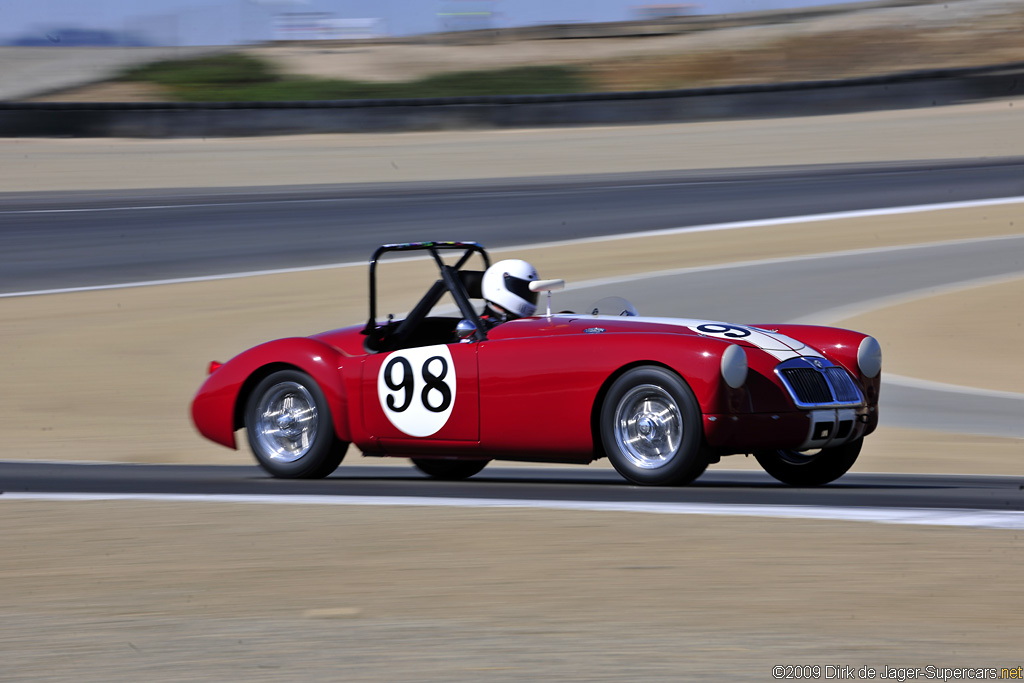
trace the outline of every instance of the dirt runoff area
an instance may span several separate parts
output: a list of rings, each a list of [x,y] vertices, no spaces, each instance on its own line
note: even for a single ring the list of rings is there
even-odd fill
[[[58,190],[90,191],[159,188],[200,188],[512,178],[600,173],[627,173],[846,163],[867,163],[997,158],[1024,155],[1024,100],[1010,99],[949,107],[796,118],[612,127],[590,127],[380,134],[321,135],[175,140],[0,138],[0,189],[7,193]]]
[[[772,680],[774,666],[826,666],[859,668],[1006,667],[1020,667],[1024,593],[1019,577],[1024,547],[1019,532],[859,523],[579,512],[202,503],[27,501],[0,495],[0,679],[58,681],[219,680],[609,680]],[[364,317],[364,292],[340,303],[334,294],[347,279],[361,293],[366,271],[354,269],[128,290],[0,300],[0,322],[5,332],[4,391],[0,403],[7,424],[2,457],[220,463],[248,462],[249,456],[204,443],[188,425],[187,406],[207,362],[272,337],[315,332]],[[552,158],[548,173],[639,171],[650,158],[658,164],[752,163],[771,155],[772,163],[974,157],[1002,140],[1001,154],[1020,154],[1015,114],[992,103],[981,108],[776,122],[736,122],[720,127],[518,132],[479,137],[461,147],[459,137],[330,138],[331,144],[374,158],[424,159],[406,179],[508,176],[505,165],[526,176]],[[304,161],[319,163],[315,141],[255,141],[166,143],[154,154],[151,142],[32,141],[23,151],[22,190],[140,187],[176,187],[309,182]],[[888,245],[1021,232],[1021,204],[877,219],[780,226],[726,241],[709,233],[601,247],[517,252],[572,279],[635,271],[653,256],[686,255],[688,265],[829,250],[852,229]],[[1021,442],[886,429],[873,436],[856,470],[1023,474]],[[899,337],[907,315],[923,321],[948,304],[984,320],[994,304],[1019,298],[1019,282],[900,303],[906,310],[864,312],[879,338]],[[999,364],[1018,370],[1019,328],[987,357],[976,381],[999,385]],[[939,346],[916,356],[894,352],[888,371],[951,373]],[[3,141],[0,177],[10,179],[15,147]],[[342,163],[319,182],[361,177]],[[695,144],[664,152],[666,133]],[[270,164],[264,154],[269,143],[278,151]],[[716,142],[701,146],[698,129]]]
[[[808,680],[825,680],[825,667],[1015,667],[1021,665],[1020,634],[1024,629],[1024,587],[1019,580],[1024,544],[1016,532],[805,521],[552,511],[161,503],[5,502],[0,495],[0,535],[5,541],[0,567],[0,645],[4,680],[89,681],[534,681],[770,681],[774,666],[821,666],[821,674]]]

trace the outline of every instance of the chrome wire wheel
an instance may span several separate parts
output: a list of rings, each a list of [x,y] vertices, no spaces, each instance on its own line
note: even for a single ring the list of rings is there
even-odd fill
[[[275,477],[311,479],[329,476],[342,461],[349,444],[336,436],[331,406],[324,392],[310,375],[296,369],[283,369],[264,377],[246,397],[244,421],[250,447],[260,466]]]
[[[257,419],[253,431],[257,446],[271,461],[279,463],[293,463],[307,454],[316,442],[319,424],[317,404],[309,390],[297,382],[287,381],[273,385],[259,397],[256,409]]]
[[[703,432],[700,406],[688,384],[676,372],[661,366],[643,365],[628,369],[611,383],[603,399],[597,419],[602,449],[616,470],[631,483],[645,485],[685,485],[696,479],[707,467],[708,459],[702,449]]]
[[[672,396],[662,387],[651,384],[644,384],[632,388],[618,401],[614,418],[615,439],[622,445],[623,454],[634,466],[647,470],[655,469],[665,466],[677,454],[683,436],[684,422],[679,408]]]

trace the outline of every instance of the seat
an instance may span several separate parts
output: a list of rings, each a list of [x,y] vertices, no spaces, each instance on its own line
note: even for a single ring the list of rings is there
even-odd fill
[[[482,282],[485,271],[475,270],[460,270],[458,274],[461,282],[466,291],[467,295],[470,299],[483,299],[482,288]]]

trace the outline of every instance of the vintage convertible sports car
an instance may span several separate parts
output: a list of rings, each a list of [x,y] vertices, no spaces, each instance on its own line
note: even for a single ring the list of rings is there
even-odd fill
[[[473,242],[426,242],[381,246],[370,260],[370,313],[368,323],[301,338],[285,338],[259,345],[222,364],[214,362],[192,405],[193,421],[203,436],[236,449],[235,432],[244,428],[259,465],[277,478],[324,478],[336,469],[351,443],[367,455],[408,457],[425,474],[450,480],[470,477],[496,459],[585,464],[606,456],[621,475],[634,484],[688,484],[724,455],[751,454],[775,478],[791,485],[823,485],[843,475],[856,462],[864,437],[876,428],[882,351],[874,337],[843,329],[801,325],[739,325],[703,320],[639,317],[625,300],[604,302],[583,313],[550,313],[551,291],[565,283],[529,276],[529,292],[548,292],[547,313],[495,323],[481,309],[483,271],[465,267],[471,261],[491,265],[485,249]],[[377,265],[383,255],[390,252],[429,254],[441,275],[403,319],[377,320]],[[438,304],[447,293],[459,315],[444,315]]]

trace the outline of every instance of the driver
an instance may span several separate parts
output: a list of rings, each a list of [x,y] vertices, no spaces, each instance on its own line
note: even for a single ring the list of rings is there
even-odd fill
[[[538,279],[537,271],[532,265],[525,261],[517,259],[506,259],[491,265],[484,273],[481,286],[483,297],[487,303],[487,309],[481,318],[488,327],[517,318],[532,316],[536,310],[537,294],[529,289],[529,283]]]

